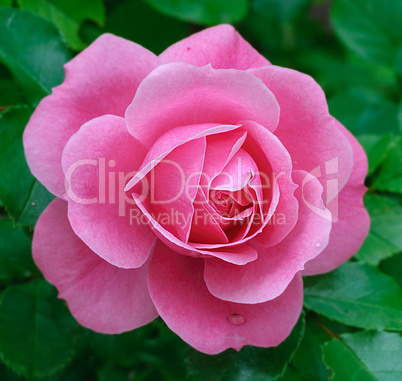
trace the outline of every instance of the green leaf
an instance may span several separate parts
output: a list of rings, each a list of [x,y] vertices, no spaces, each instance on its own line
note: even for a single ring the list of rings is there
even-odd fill
[[[378,167],[384,158],[385,158],[388,147],[393,138],[393,134],[390,132],[383,135],[378,135],[374,134],[370,135],[361,135],[357,136],[357,139],[364,149],[367,155],[368,159],[369,167],[368,172],[368,176],[372,174]]]
[[[0,8],[0,60],[9,68],[27,100],[31,105],[36,106],[40,99],[50,93],[51,88],[61,83],[64,77],[63,65],[70,59],[70,54],[62,40],[62,36],[55,26],[48,21],[29,12],[13,8]]]
[[[336,0],[333,5],[331,15],[332,24],[336,32],[344,44],[354,52],[369,61],[379,64],[393,66],[396,57],[397,51],[402,44],[402,2],[398,0]]]
[[[353,88],[339,93],[328,101],[330,112],[355,135],[366,134],[382,134],[390,132],[395,133],[399,133],[398,113],[398,106],[385,98],[381,94],[361,88]]]
[[[251,0],[251,7],[256,11],[263,14],[268,18],[274,18],[282,23],[291,21],[299,12],[309,4],[309,0],[289,0],[285,1],[271,0]]]
[[[324,360],[328,367],[332,369],[333,373],[331,380],[338,381],[348,380],[359,381],[402,381],[402,363],[400,360],[402,357],[402,337],[396,333],[392,333],[373,331],[364,331],[358,333],[341,335],[340,340],[334,339],[324,345]]]
[[[30,117],[32,110],[28,107],[21,106],[9,109],[0,115],[0,199],[5,208],[16,224],[20,225],[33,227],[38,217],[54,197],[32,176],[26,162],[22,142],[22,137],[23,131]]]
[[[85,47],[78,34],[80,26],[85,20],[92,20],[96,22],[100,25],[103,25],[105,20],[105,12],[102,0],[80,1],[82,0],[17,0],[18,5],[23,9],[31,11],[51,21],[60,29],[70,46],[75,50],[79,50]]]
[[[163,374],[165,380],[177,381],[186,378],[186,374],[185,369],[182,363],[187,345],[171,331],[166,326],[159,318],[157,320],[145,326],[130,332],[114,335],[105,335],[96,333],[88,330],[86,333],[90,343],[95,353],[105,362],[112,362],[120,367],[131,368],[135,367],[138,368],[146,366],[149,371],[156,370]]]
[[[164,15],[158,12],[142,1],[134,0],[126,0],[114,8],[107,19],[105,29],[109,32],[133,41],[143,46],[156,54],[160,53],[172,44],[188,36],[190,32],[188,24],[179,20]]]
[[[223,353],[213,356],[206,355],[189,348],[187,359],[187,365],[188,371],[195,381],[201,380],[218,381],[260,381],[276,380],[283,375],[288,364],[299,345],[304,332],[305,322],[304,313],[289,337],[282,343],[278,347],[266,349],[248,346],[244,347],[238,352],[230,348]]]
[[[304,278],[305,297],[304,302],[306,307],[329,318],[351,326],[369,329],[391,329],[402,330],[402,288],[390,277],[382,273],[376,268],[364,263],[356,263],[348,262],[328,274]]]
[[[402,227],[402,203],[399,199],[373,194],[367,194],[364,199],[365,205],[369,211],[371,222],[370,232],[366,240],[356,256],[358,258],[376,266],[382,260],[402,250],[402,235],[400,234]]]
[[[18,375],[13,372],[3,364],[0,361],[0,380],[5,381],[25,381],[23,380],[25,379]]]
[[[248,2],[245,0],[234,0],[230,1],[222,0],[144,0],[151,6],[157,10],[169,16],[175,17],[181,20],[203,25],[213,25],[223,23],[234,23],[240,21],[246,16],[248,8]]]
[[[12,75],[8,69],[0,61],[0,90],[1,88],[0,95],[0,113],[11,106],[24,102],[23,101],[18,87],[13,79]]]
[[[386,259],[380,263],[380,267],[381,271],[388,275],[393,277],[401,286],[402,288],[402,253],[400,253],[394,256]]]
[[[382,161],[380,169],[378,174],[373,185],[373,187],[381,191],[385,191],[398,193],[402,193],[402,135],[399,135],[389,146],[386,152],[384,160]]]
[[[325,366],[322,360],[322,352],[321,347],[330,337],[318,323],[315,319],[309,318],[306,323],[306,329],[301,343],[292,360],[291,365],[304,380],[328,380],[330,373]]]
[[[13,226],[12,222],[10,220],[0,219],[0,285],[5,284],[13,280],[17,280],[29,277],[36,271],[36,269],[31,256],[31,240],[22,229]]]
[[[5,7],[10,6],[12,5],[12,1],[14,0],[0,0],[0,7]]]
[[[74,355],[74,349],[69,325],[71,317],[67,315],[62,301],[56,299],[54,288],[44,281],[37,281],[9,287],[1,294],[0,303],[0,356],[3,361],[16,372],[23,375],[29,379],[51,376],[68,364]]]

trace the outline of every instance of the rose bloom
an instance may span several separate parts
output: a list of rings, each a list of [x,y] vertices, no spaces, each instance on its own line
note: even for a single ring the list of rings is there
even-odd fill
[[[33,254],[35,261],[47,280],[55,286],[78,322],[94,331],[112,334],[131,330],[149,323],[159,315],[174,332],[200,352],[216,354],[230,347],[238,350],[245,345],[275,347],[290,334],[300,315],[303,303],[302,275],[314,275],[330,271],[349,259],[360,247],[369,230],[369,219],[363,203],[367,159],[359,143],[329,112],[323,91],[311,77],[296,71],[272,65],[256,51],[230,25],[221,25],[203,31],[173,45],[158,56],[136,44],[109,34],[104,35],[66,65],[64,82],[39,104],[24,132],[25,152],[31,172],[57,197],[39,217],[34,233]]]

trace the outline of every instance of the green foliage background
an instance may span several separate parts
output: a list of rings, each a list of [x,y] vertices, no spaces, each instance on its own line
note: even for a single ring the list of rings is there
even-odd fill
[[[310,381],[314,380],[397,381],[402,379],[402,62],[402,0],[90,0],[0,0],[0,376],[0,381],[41,380],[56,381],[199,380],[224,381],[265,380]],[[197,352],[183,342],[158,319],[144,328],[119,335],[101,335],[83,328],[76,323],[53,287],[44,280],[32,261],[30,248],[33,228],[38,217],[52,197],[31,175],[24,158],[21,135],[33,109],[44,96],[64,79],[63,64],[103,33],[110,32],[136,42],[158,54],[176,41],[204,28],[224,22],[232,24],[263,54],[274,64],[293,68],[312,75],[325,90],[331,112],[356,136],[367,152],[370,167],[366,183],[369,189],[365,202],[372,219],[370,234],[362,248],[353,259],[331,273],[305,279],[305,312],[289,338],[277,348],[266,349],[247,347],[238,352],[230,350],[216,356],[207,356]]]

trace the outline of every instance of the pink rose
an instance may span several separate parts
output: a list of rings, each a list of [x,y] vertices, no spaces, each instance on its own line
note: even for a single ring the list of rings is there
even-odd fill
[[[238,349],[247,344],[264,347],[276,346],[288,336],[299,317],[303,302],[302,276],[328,272],[347,260],[358,250],[368,232],[369,219],[362,202],[367,162],[364,152],[352,135],[329,114],[323,91],[312,78],[296,71],[272,65],[252,48],[231,26],[222,25],[203,31],[173,45],[158,57],[140,46],[112,35],[104,35],[65,66],[66,80],[40,103],[27,126],[24,136],[25,153],[32,173],[57,197],[40,217],[35,230],[33,245],[34,259],[48,281],[58,288],[60,297],[66,300],[72,313],[81,324],[98,332],[117,333],[134,329],[150,322],[159,315],[174,332],[199,351],[215,355],[229,347]]]

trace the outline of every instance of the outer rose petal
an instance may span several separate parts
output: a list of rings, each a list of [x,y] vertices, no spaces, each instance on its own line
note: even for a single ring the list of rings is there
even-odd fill
[[[328,210],[322,208],[322,186],[318,180],[303,171],[294,171],[293,178],[300,187],[296,190],[295,195],[299,202],[299,218],[297,224],[287,237],[276,246],[265,248],[254,242],[250,243],[258,250],[258,259],[243,266],[237,266],[214,259],[205,259],[205,281],[210,292],[215,296],[224,300],[240,303],[261,303],[275,298],[282,294],[297,273],[304,268],[304,264],[309,260],[317,256],[327,245],[331,228],[330,214]],[[314,207],[320,210],[321,215],[315,212]],[[306,181],[302,189],[304,178]]]
[[[298,319],[302,308],[303,298],[303,290],[301,278],[298,273],[294,280],[280,296],[274,300],[265,303],[252,305],[227,302],[216,298],[208,292],[203,279],[203,260],[178,255],[159,242],[156,246],[150,263],[148,280],[151,297],[161,317],[169,327],[185,341],[198,350],[208,354],[216,354],[230,347],[238,350],[245,345],[253,345],[263,347],[269,347],[278,345],[288,336]],[[240,315],[246,320],[243,324],[234,324],[229,321],[234,313]]]
[[[109,34],[105,34],[100,37],[79,55],[65,65],[66,76],[63,84],[53,89],[53,94],[41,100],[25,130],[24,137],[25,154],[31,171],[48,190],[60,198],[64,192],[64,179],[61,167],[61,157],[63,149],[69,138],[86,122],[96,117],[106,114],[124,116],[125,110],[132,100],[139,84],[146,75],[159,64],[159,59],[152,53],[137,44]]]
[[[353,165],[353,151],[348,140],[336,126],[333,118],[329,113],[325,95],[320,86],[309,76],[296,71],[275,66],[256,69],[248,71],[261,79],[274,94],[280,106],[281,113],[279,123],[275,134],[290,153],[293,163],[293,168],[297,170],[304,170],[309,172],[318,167],[322,166],[322,172],[319,179],[326,191],[326,181],[331,175],[326,175],[324,166],[327,161],[338,158],[338,166],[337,170],[340,190],[345,185],[350,175]],[[324,203],[327,204],[325,196],[326,192],[324,192]]]
[[[203,66],[209,64],[216,69],[227,69],[232,68],[242,70],[269,65],[271,64],[261,55],[247,42],[242,37],[231,25],[220,25],[218,26],[206,29],[187,38],[171,46],[167,49],[159,56],[163,62],[171,62],[182,61],[190,63],[196,66]]]
[[[110,115],[105,115],[88,122],[75,134],[71,138],[67,144],[63,153],[62,164],[67,177],[71,182],[71,189],[73,193],[68,192],[68,216],[74,232],[96,253],[111,264],[124,268],[140,267],[145,263],[156,240],[155,236],[148,226],[135,217],[142,215],[130,197],[129,199],[123,191],[125,183],[132,176],[127,176],[130,172],[138,168],[145,154],[142,145],[127,132],[124,118]],[[83,165],[80,160],[92,160],[92,164]],[[114,183],[110,181],[110,175],[115,178]],[[102,166],[106,172],[102,176]],[[121,178],[120,174],[125,174],[126,178]],[[116,164],[110,169],[110,163]],[[73,169],[77,162],[79,167]],[[69,173],[72,168],[74,172]],[[77,196],[83,200],[76,199]]]
[[[353,256],[360,248],[369,231],[370,223],[370,219],[368,213],[363,204],[363,196],[367,189],[364,185],[364,180],[368,170],[367,156],[360,145],[350,132],[337,121],[337,125],[349,140],[353,148],[354,156],[354,165],[352,173],[347,184],[338,195],[338,221],[333,224],[328,245],[320,255],[307,263],[302,275],[314,275],[324,273],[334,269]],[[327,205],[331,212],[336,213],[336,204],[337,198]]]
[[[131,330],[147,324],[158,316],[148,292],[147,279],[148,263],[138,269],[130,270],[120,269],[103,260],[89,249],[72,231],[67,218],[67,203],[59,199],[55,199],[42,214],[37,222],[33,242],[33,257],[39,268],[49,282],[56,286],[59,292],[59,297],[67,301],[70,311],[80,324],[98,332],[113,334]]]
[[[198,67],[185,63],[172,63],[160,66],[144,79],[140,85],[131,105],[127,108],[126,115],[127,126],[130,133],[139,140],[148,148],[161,136],[171,129],[179,126],[206,123],[235,124],[241,120],[253,120],[263,125],[271,131],[275,130],[279,117],[279,106],[271,91],[256,77],[246,72],[232,69],[224,70],[214,70],[210,66]]]

